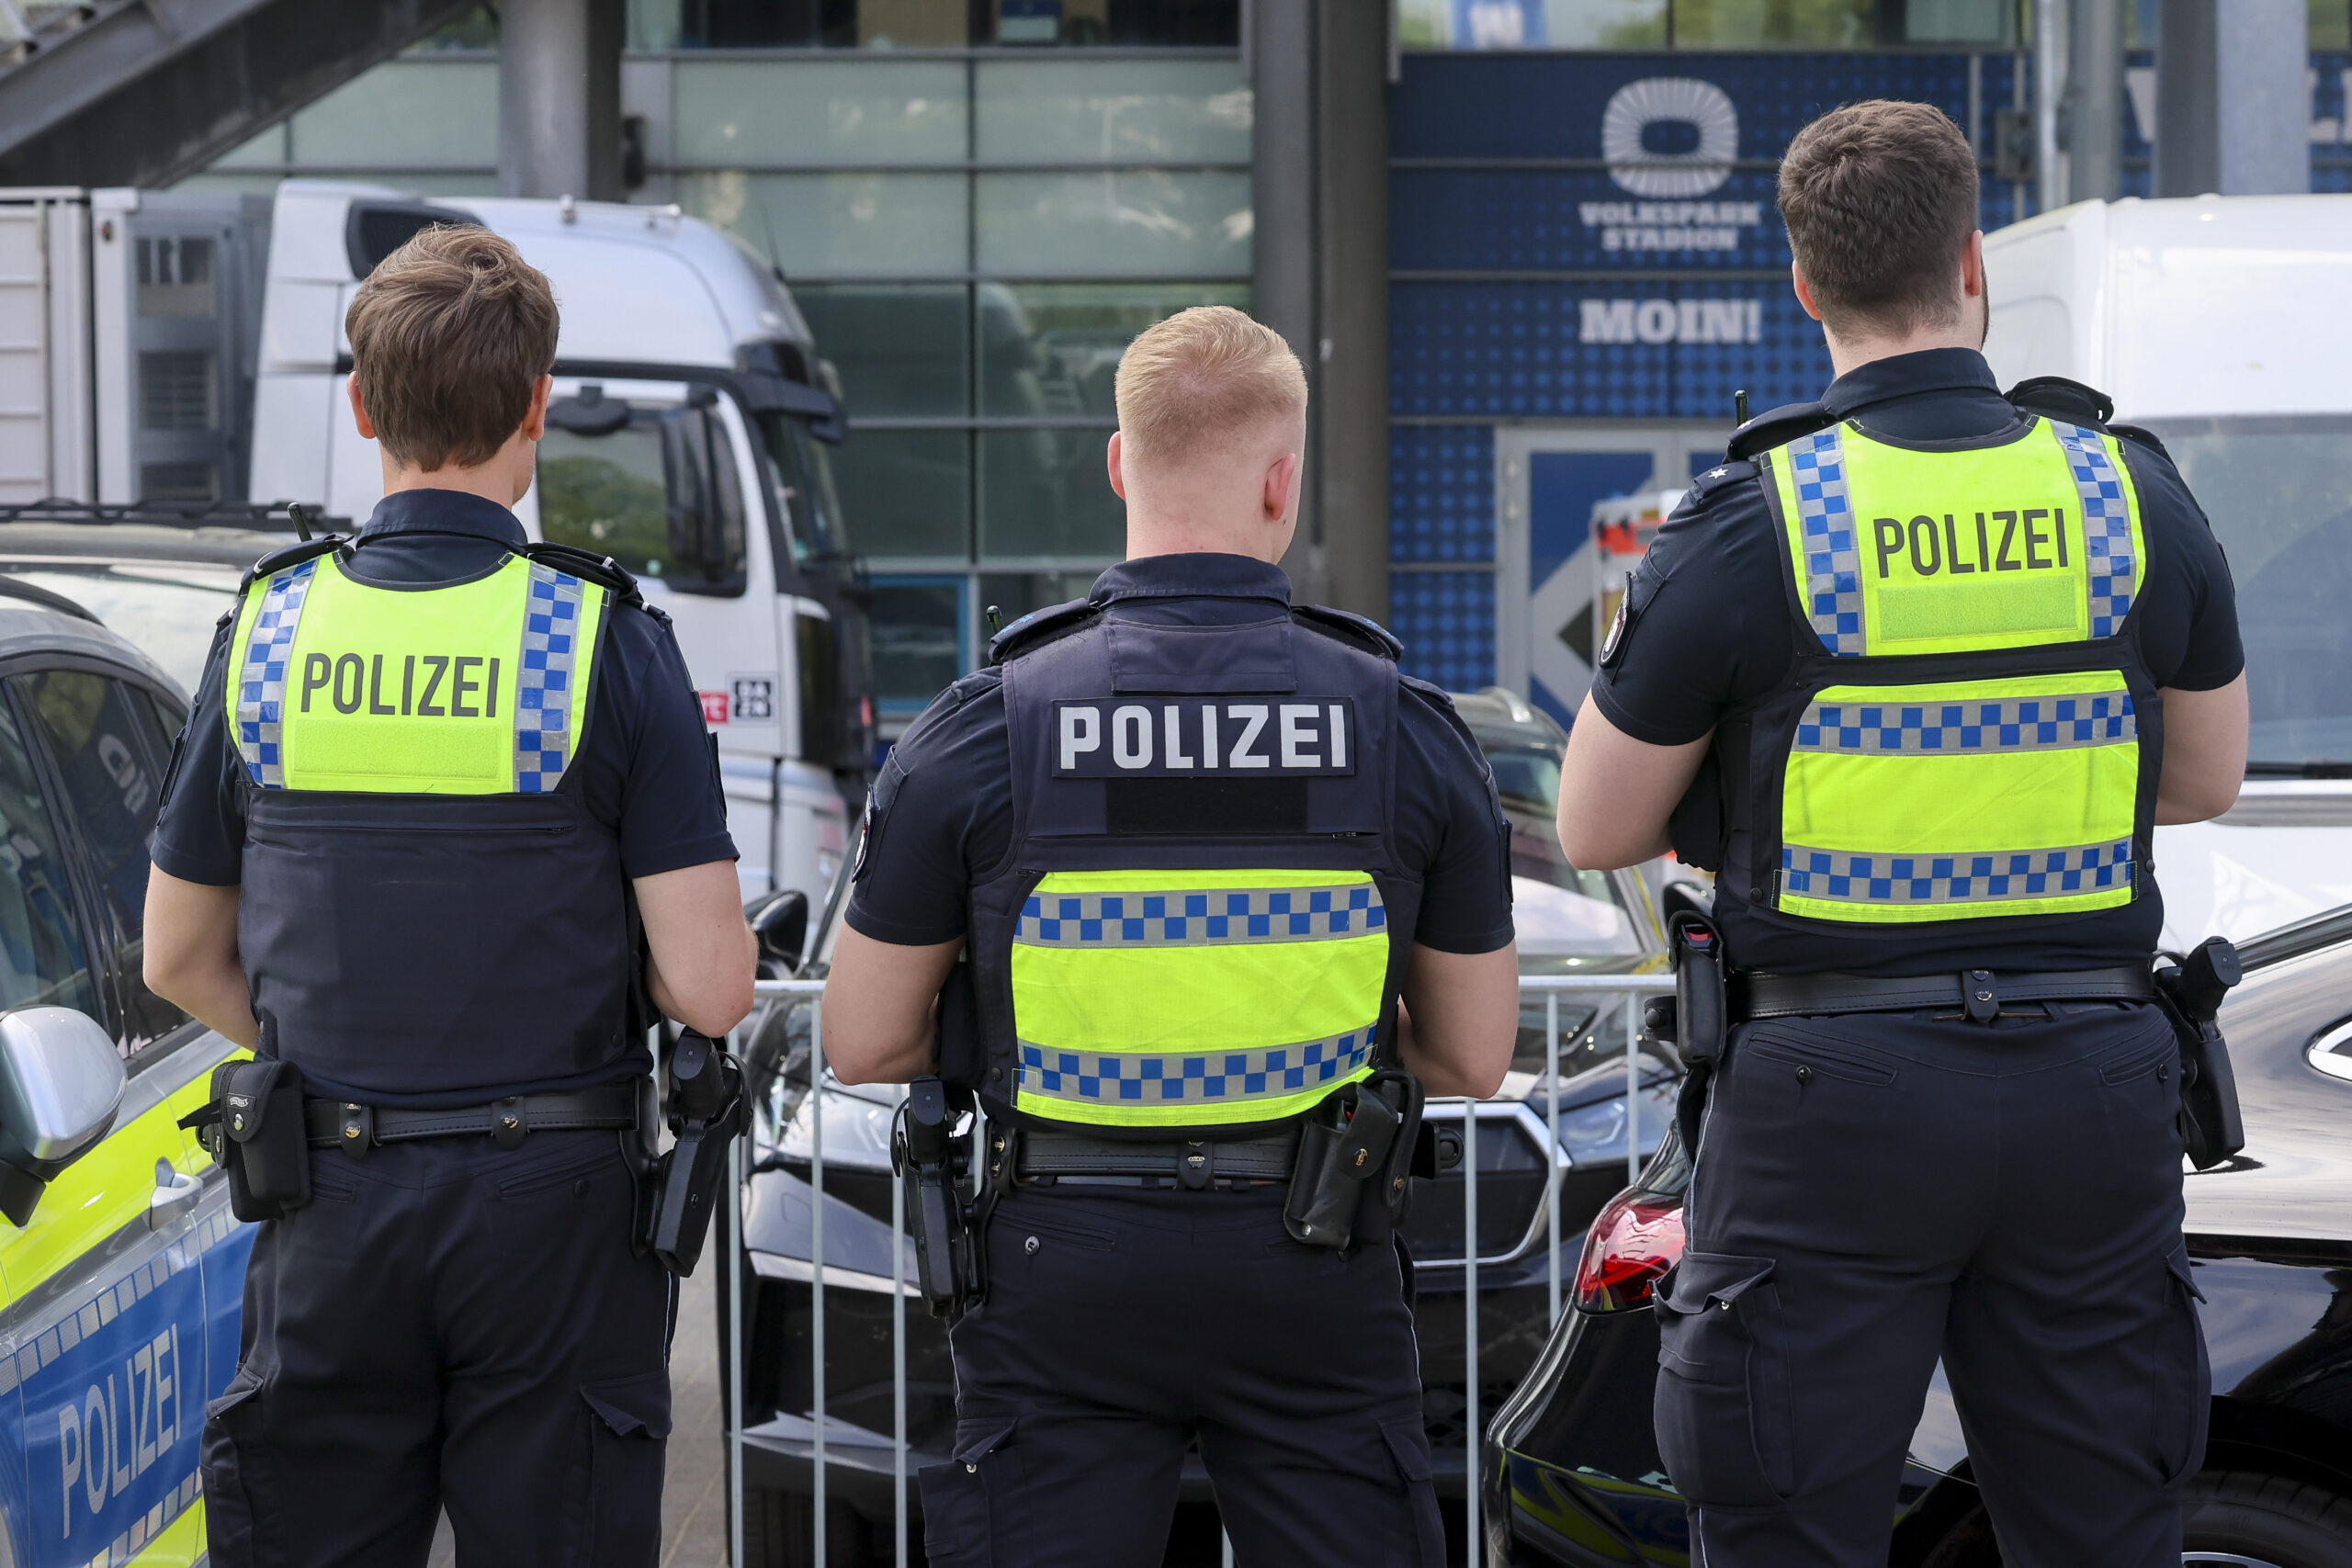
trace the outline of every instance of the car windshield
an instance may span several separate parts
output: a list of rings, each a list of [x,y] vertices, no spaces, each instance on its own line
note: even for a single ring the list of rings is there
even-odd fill
[[[162,667],[187,694],[196,691],[220,615],[233,601],[241,574],[232,569],[175,563],[38,564],[0,563],[13,579],[58,593],[85,607]]]
[[[846,557],[850,549],[825,446],[811,436],[804,421],[788,414],[771,410],[758,414],[756,422],[782,502],[781,512],[789,521],[787,531],[796,565]]]
[[[2251,705],[2250,774],[2332,776],[2352,771],[2352,685],[2341,674],[2352,654],[2352,619],[2344,609],[2352,599],[2352,465],[2346,462],[2352,416],[2300,416],[2170,421],[2154,423],[2229,556],[2245,644]]]

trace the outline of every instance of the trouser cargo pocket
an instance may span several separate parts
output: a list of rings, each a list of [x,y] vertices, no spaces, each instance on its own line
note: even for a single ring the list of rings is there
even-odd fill
[[[590,1472],[586,1518],[590,1548],[582,1560],[594,1568],[652,1568],[660,1556],[662,1496],[666,1443],[671,1427],[671,1393],[667,1372],[657,1372],[582,1385],[581,1395],[588,1412]]]
[[[990,1508],[991,1483],[1001,1495],[1012,1477],[1007,1472],[1012,1461],[1009,1450],[1016,1424],[1001,1417],[959,1423],[952,1461],[921,1470],[919,1478],[927,1559],[933,1568],[993,1568],[998,1526]]]
[[[1692,1252],[1686,1254],[1656,1298],[1661,1345],[1654,1412],[1659,1451],[1679,1494],[1695,1506],[1719,1509],[1767,1509],[1780,1506],[1794,1489],[1791,1402],[1771,1276],[1775,1265],[1769,1258]]]
[[[209,1553],[213,1568],[248,1568],[278,1562],[283,1553],[265,1551],[256,1533],[257,1525],[275,1517],[267,1486],[268,1459],[264,1437],[262,1387],[258,1379],[241,1368],[221,1395],[207,1404],[200,1454]]]

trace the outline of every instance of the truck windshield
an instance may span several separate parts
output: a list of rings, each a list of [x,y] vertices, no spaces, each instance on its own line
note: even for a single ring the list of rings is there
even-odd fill
[[[2342,677],[2352,650],[2352,466],[2345,459],[2352,416],[2228,417],[2154,423],[2228,554],[2245,649],[2251,706],[2250,774],[2276,776],[2340,776],[2352,773],[2352,683]]]
[[[770,410],[757,415],[757,423],[781,500],[777,513],[787,520],[786,528],[796,565],[839,559],[851,552],[824,446],[811,436],[804,422],[790,414]]]

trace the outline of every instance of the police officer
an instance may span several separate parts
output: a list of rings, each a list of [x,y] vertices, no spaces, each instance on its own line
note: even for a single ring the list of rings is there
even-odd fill
[[[2018,1568],[2170,1568],[2180,1561],[2183,1483],[2200,1464],[2208,1381],[2184,1247],[2177,1038],[2149,997],[2162,907],[2148,859],[2152,827],[2213,817],[2233,802],[2245,760],[2247,704],[2230,576],[2208,525],[2154,436],[2099,425],[2105,400],[2072,383],[2027,385],[2005,400],[1980,354],[1987,316],[1973,152],[1937,108],[1868,101],[1823,116],[1792,142],[1778,177],[1798,298],[1823,323],[1837,378],[1818,406],[1775,411],[1736,434],[1730,460],[1701,477],[1643,562],[1570,740],[1558,818],[1565,851],[1580,866],[1622,865],[1672,845],[1719,874],[1713,917],[1734,971],[1729,1051],[1712,1084],[1686,1217],[1689,1248],[1660,1296],[1659,1452],[1691,1509],[1694,1563],[1883,1565],[1898,1473],[1940,1354],[2005,1562]]]
[[[866,840],[825,998],[827,1057],[845,1080],[903,1080],[933,1068],[976,1089],[988,1113],[995,1206],[985,1234],[987,1300],[953,1326],[959,1416],[952,1462],[922,1474],[927,1549],[938,1564],[1154,1565],[1161,1560],[1187,1445],[1197,1439],[1239,1562],[1270,1565],[1442,1562],[1406,1276],[1387,1194],[1409,1134],[1383,1138],[1407,1069],[1432,1094],[1493,1093],[1508,1064],[1518,1016],[1504,824],[1483,759],[1441,692],[1397,672],[1398,645],[1367,620],[1292,604],[1279,560],[1295,526],[1307,389],[1280,335],[1230,308],[1197,308],[1148,329],[1121,360],[1109,478],[1126,505],[1129,561],[1102,573],[1086,599],[1025,617],[995,639],[990,667],[951,686],[895,747],[871,797]],[[932,1006],[966,951],[979,1024],[934,1038]],[[1336,1167],[1342,1201],[1314,1211],[1298,1197]]]
[[[650,1071],[644,1012],[630,1006],[639,919],[650,998],[689,1027],[721,1033],[749,1010],[753,966],[713,756],[670,627],[612,563],[530,544],[509,507],[531,486],[559,322],[547,279],[485,230],[428,229],[379,265],[348,309],[354,417],[380,447],[387,495],[353,543],[292,547],[261,563],[215,642],[161,807],[145,925],[148,983],[236,1043],[299,1067],[306,1089],[311,1201],[259,1226],[246,1279],[239,1371],[209,1409],[201,1451],[215,1564],[422,1563],[445,1507],[461,1563],[650,1565],[656,1562],[668,1396],[669,1275],[634,1247],[636,1105]]]

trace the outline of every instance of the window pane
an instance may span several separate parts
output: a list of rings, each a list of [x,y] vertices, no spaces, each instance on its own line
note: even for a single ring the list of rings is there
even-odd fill
[[[962,612],[965,580],[960,577],[872,579],[869,617],[874,684],[878,703],[886,712],[904,715],[917,711],[963,673]]]
[[[682,61],[675,66],[675,160],[682,165],[953,163],[966,158],[967,111],[964,67],[955,62],[802,61]]]
[[[968,437],[964,431],[854,430],[832,454],[836,482],[858,552],[865,557],[968,557]]]
[[[17,679],[16,685],[57,763],[75,821],[92,859],[106,918],[114,928],[117,970],[113,982],[127,1011],[119,1042],[127,1055],[185,1021],[185,1014],[148,991],[141,977],[143,909],[150,863],[144,843],[159,807],[162,743],[158,721],[147,696],[103,676],[83,671],[51,671]]]
[[[979,600],[984,611],[990,605],[997,608],[1005,626],[1032,612],[1087,596],[1098,574],[1091,570],[1066,572],[989,573],[979,577]]]
[[[1763,6],[1751,0],[1673,0],[1673,35],[1677,48],[1815,47],[1838,49],[1865,47],[1874,41],[1876,0],[1780,0]]]
[[[1116,367],[1127,344],[1145,328],[1186,307],[1216,303],[1247,310],[1251,293],[1246,284],[1080,284],[981,285],[978,289],[981,413],[998,417],[1091,415],[1114,418],[1114,382]]]
[[[363,73],[291,118],[291,157],[305,165],[366,168],[461,168],[495,166],[497,141],[497,67],[494,61],[397,60]]]
[[[74,917],[70,876],[22,736],[11,713],[0,706],[0,1009],[58,1004],[97,1016],[86,951]]]
[[[1125,506],[1110,490],[1103,462],[1108,432],[1095,428],[982,432],[978,437],[981,468],[980,546],[982,557],[1076,557],[1112,560],[1125,555]]]
[[[608,556],[632,573],[665,581],[684,590],[742,589],[745,515],[731,445],[724,426],[700,408],[632,408],[624,424],[599,434],[593,410],[612,408],[612,400],[567,399],[551,407],[548,426],[539,446],[537,474],[542,530],[547,539]]]
[[[795,564],[849,554],[852,548],[833,480],[830,446],[813,437],[801,419],[777,411],[760,412],[755,421],[779,491],[779,512],[788,531],[788,549]]]
[[[967,290],[964,286],[834,285],[797,286],[794,292],[822,355],[833,363],[842,376],[846,404],[853,417],[903,416],[958,416],[969,413]]]
[[[1120,60],[1095,63],[1080,58],[983,62],[978,68],[976,119],[977,157],[989,162],[1250,163],[1252,96],[1239,79],[1238,62],[1224,60]]]
[[[1233,46],[1238,42],[1240,0],[990,0],[984,11],[993,28],[989,40],[1002,45],[1083,47],[1107,44],[1124,46]]]
[[[679,175],[678,199],[688,212],[731,230],[760,254],[768,254],[788,274],[852,274],[915,275],[964,272],[967,254],[967,178],[961,175],[874,175],[861,174],[752,175],[735,170]]]
[[[1250,265],[1250,181],[1248,173],[1172,173],[1150,170],[1065,175],[988,174],[977,178],[978,271],[1014,276],[1246,276]]]

